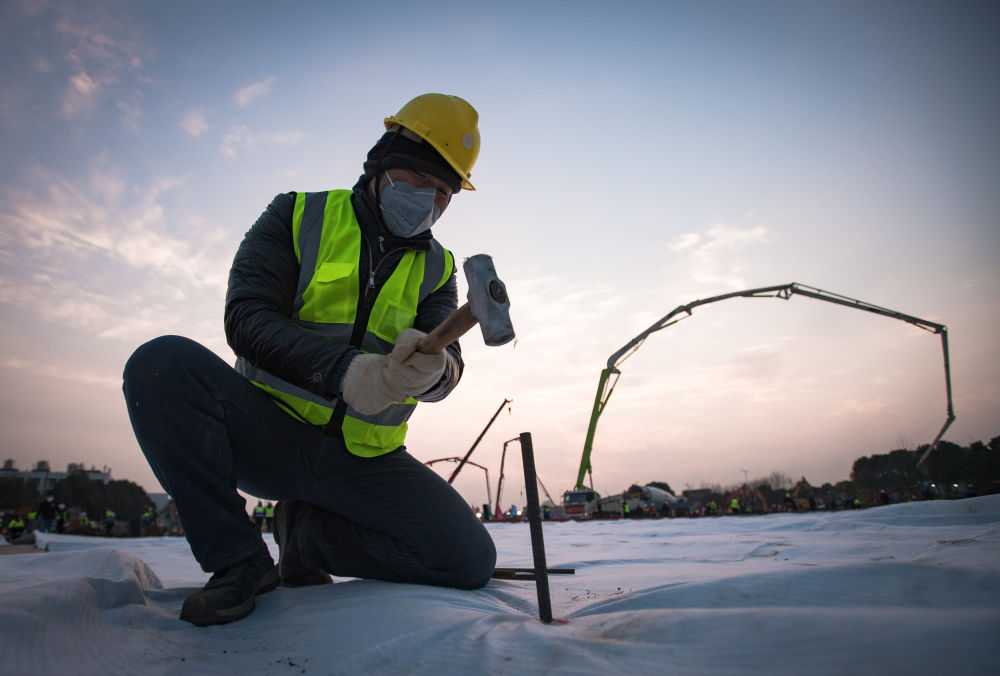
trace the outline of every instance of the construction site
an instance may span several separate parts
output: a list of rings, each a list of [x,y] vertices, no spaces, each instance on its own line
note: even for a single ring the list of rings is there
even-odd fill
[[[554,520],[645,518],[667,518],[849,509],[938,496],[930,488],[934,483],[924,464],[954,420],[947,329],[945,325],[843,295],[796,283],[743,290],[695,300],[677,307],[629,341],[610,356],[600,375],[575,484],[553,496],[540,477],[535,476],[544,518]],[[915,470],[922,470],[921,479],[905,487],[889,486],[878,492],[870,490],[863,494],[848,482],[813,487],[804,476],[792,485],[774,486],[750,481],[745,475],[743,483],[730,489],[690,488],[677,494],[661,482],[636,483],[604,496],[594,489],[591,457],[594,450],[597,425],[621,374],[620,365],[638,350],[651,335],[692,316],[695,308],[724,300],[739,298],[788,300],[794,296],[801,296],[897,320],[939,336],[943,356],[946,417],[936,436],[914,456]],[[512,522],[524,519],[523,491],[515,498],[504,498],[504,489],[511,472],[519,472],[509,456],[508,447],[519,440],[518,436],[503,442],[495,478],[491,481],[490,468],[472,458],[502,411],[511,412],[513,400],[505,398],[464,455],[432,459],[424,463],[431,466],[447,463],[456,465],[443,475],[451,485],[463,470],[484,472],[486,502],[473,501],[473,507],[484,521]],[[966,497],[971,492],[957,484],[949,497]]]

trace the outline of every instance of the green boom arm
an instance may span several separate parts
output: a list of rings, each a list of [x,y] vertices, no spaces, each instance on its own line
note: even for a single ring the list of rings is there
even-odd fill
[[[583,480],[588,476],[593,490],[592,467],[590,458],[598,420],[607,404],[620,375],[618,366],[638,349],[648,336],[692,315],[692,311],[695,307],[735,297],[789,299],[793,293],[901,320],[940,335],[943,349],[947,408],[947,417],[943,427],[918,462],[918,467],[936,446],[955,418],[952,401],[947,333],[946,326],[845,296],[796,283],[791,283],[728,293],[694,301],[676,308],[638,335],[609,357],[606,368],[602,370],[593,407],[575,487],[580,490],[588,489]]]

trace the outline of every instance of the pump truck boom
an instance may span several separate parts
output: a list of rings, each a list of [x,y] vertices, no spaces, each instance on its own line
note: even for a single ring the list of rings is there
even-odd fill
[[[606,406],[620,374],[619,365],[635,352],[651,334],[666,328],[692,315],[695,307],[735,297],[754,298],[777,298],[785,300],[796,294],[845,306],[900,320],[941,336],[944,364],[947,416],[944,424],[933,441],[918,461],[918,468],[938,443],[955,418],[952,401],[947,331],[947,326],[849,297],[793,282],[789,284],[778,285],[733,292],[697,300],[677,307],[631,340],[609,357],[606,368],[602,370],[593,407],[575,487],[564,494],[564,504],[579,503],[582,497],[580,493],[593,492],[592,464],[590,459],[598,419]],[[588,475],[590,480],[590,488],[583,482]]]

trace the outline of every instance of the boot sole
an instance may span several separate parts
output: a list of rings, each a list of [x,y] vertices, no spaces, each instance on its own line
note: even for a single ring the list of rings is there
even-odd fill
[[[282,577],[280,581],[282,587],[293,588],[328,584],[332,584],[332,579],[330,575],[321,570],[309,570],[293,576]]]

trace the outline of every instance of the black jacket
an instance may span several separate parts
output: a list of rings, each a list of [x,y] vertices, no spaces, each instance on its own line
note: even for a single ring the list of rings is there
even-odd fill
[[[237,252],[230,272],[225,311],[225,330],[228,342],[236,354],[281,379],[328,399],[339,398],[341,380],[352,358],[359,354],[358,345],[337,344],[296,324],[292,319],[299,272],[292,236],[292,216],[296,193],[278,194],[247,233]],[[409,249],[425,250],[429,247],[430,233],[410,239],[395,238],[384,234],[368,205],[363,178],[355,185],[351,201],[363,234],[359,275],[360,289],[366,289],[371,269],[376,269],[375,288],[361,304],[356,322],[365,325],[375,297],[394,269],[394,263]],[[457,308],[457,284],[454,270],[448,280],[418,306],[414,327],[428,333]],[[446,348],[449,359],[444,374],[436,386],[417,398],[423,401],[440,401],[458,384],[464,366],[457,340]],[[335,413],[335,422],[341,422],[344,405],[340,404]]]
[[[39,519],[44,519],[48,520],[56,518],[56,508],[54,503],[46,500],[41,503],[36,511]]]

